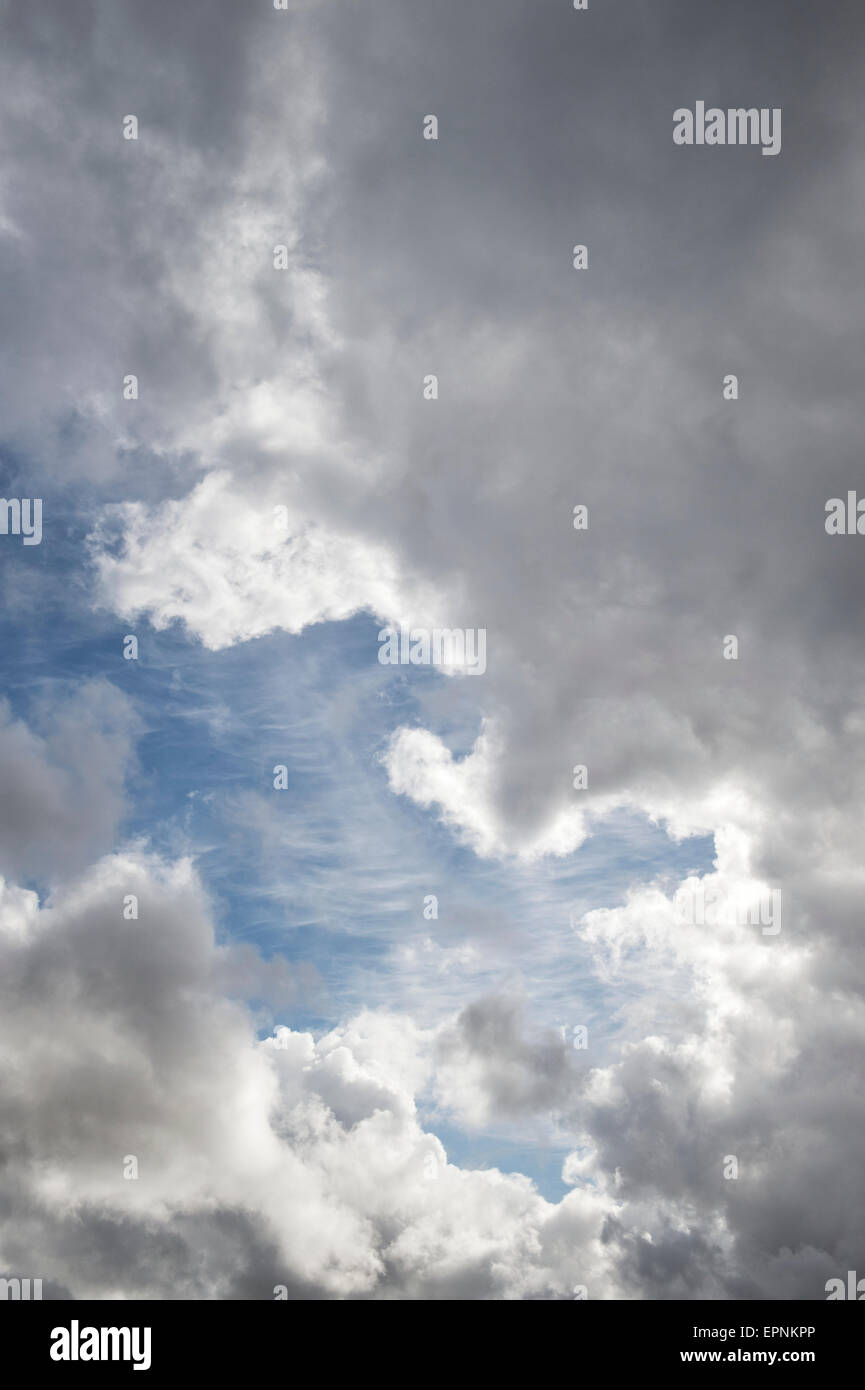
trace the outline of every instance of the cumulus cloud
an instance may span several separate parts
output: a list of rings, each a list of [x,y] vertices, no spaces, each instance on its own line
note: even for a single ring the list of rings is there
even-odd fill
[[[560,1035],[552,1032],[537,1038],[527,1036],[520,999],[488,995],[465,1008],[453,1023],[443,1028],[437,1038],[437,1082],[442,1102],[467,1126],[481,1128],[492,1120],[509,1119],[572,1107],[582,1086],[575,1053]]]
[[[591,1283],[599,1296],[616,1286],[600,1238],[611,1201],[577,1191],[554,1207],[520,1174],[463,1171],[448,1163],[442,1144],[419,1124],[415,1098],[430,1069],[428,1042],[406,1017],[366,1013],[317,1040],[283,1026],[259,1042],[249,1011],[223,990],[234,947],[216,945],[203,889],[189,862],[168,863],[139,855],[113,855],[40,907],[35,894],[4,885],[0,911],[3,1157],[0,1201],[6,1214],[0,1262],[8,1268],[30,1268],[73,1297],[273,1297],[277,1284],[302,1297],[567,1297],[574,1282]],[[138,920],[124,920],[122,902],[133,891],[140,902]],[[123,1179],[129,1158],[137,1161],[137,1178]]]
[[[386,545],[373,548],[348,535],[317,524],[311,517],[289,511],[284,502],[254,505],[238,497],[227,473],[209,473],[186,499],[165,502],[149,510],[142,502],[112,506],[91,538],[97,574],[97,600],[131,618],[146,614],[158,630],[179,619],[213,651],[281,628],[296,635],[312,623],[343,620],[362,610],[397,616],[408,601],[402,594],[404,582]],[[121,553],[113,554],[106,541],[119,533]]]
[[[389,1012],[364,1013],[319,1038],[281,1025],[260,1041],[248,1008],[227,990],[235,948],[216,944],[203,887],[189,864],[132,854],[110,856],[40,906],[35,894],[5,884],[0,909],[3,1155],[4,1265],[38,1272],[61,1297],[269,1297],[282,1284],[292,1297],[569,1298],[583,1284],[591,1297],[816,1297],[835,1264],[855,1255],[857,1129],[844,1096],[828,1091],[828,1059],[850,1025],[827,1010],[809,1026],[810,1058],[792,1024],[778,1037],[778,1002],[792,993],[768,959],[744,1024],[732,1008],[730,986],[704,1037],[647,1035],[607,1068],[581,1068],[561,1038],[531,1033],[516,1001],[489,997],[432,1034]],[[430,1086],[450,1113],[472,1126],[555,1108],[581,1133],[563,1173],[573,1190],[553,1205],[521,1174],[460,1170],[419,1120],[417,1100]],[[831,1191],[819,1186],[826,1155],[814,1136],[826,1124],[850,1165],[847,1180]],[[742,1166],[738,1182],[724,1180],[721,1160],[733,1151]],[[124,920],[121,904],[130,891],[139,899],[139,919]],[[710,983],[725,985],[721,951]],[[794,1194],[813,1184],[812,1200],[803,1207]],[[135,1180],[122,1176],[131,1156],[138,1164]]]
[[[426,730],[401,727],[393,735],[385,758],[390,788],[396,793],[406,795],[423,807],[437,806],[443,823],[456,829],[478,854],[488,858],[512,853],[527,861],[548,854],[566,855],[579,847],[586,834],[585,819],[577,808],[568,808],[555,814],[550,825],[542,827],[531,840],[513,833],[511,817],[496,802],[496,781],[503,773],[501,758],[503,750],[498,746],[494,728],[485,727],[470,754],[456,760],[440,738]]]

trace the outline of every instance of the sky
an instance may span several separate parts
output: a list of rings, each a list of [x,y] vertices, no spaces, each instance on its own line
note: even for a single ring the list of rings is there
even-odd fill
[[[0,1275],[40,1278],[54,1299],[642,1300],[825,1299],[826,1281],[865,1268],[863,838],[863,537],[826,531],[826,501],[865,491],[860,425],[863,15],[855,0],[594,0],[581,12],[564,0],[286,0],[148,0],[0,0],[0,266],[6,331],[0,344],[0,482],[4,499],[42,499],[41,541],[0,533]],[[709,106],[782,111],[781,150],[674,143],[674,112]],[[484,631],[485,670],[379,661],[383,629]]]

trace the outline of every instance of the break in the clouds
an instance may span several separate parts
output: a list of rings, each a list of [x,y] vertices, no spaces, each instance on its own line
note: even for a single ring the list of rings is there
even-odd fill
[[[824,1298],[825,1281],[864,1264],[865,1209],[858,1176],[865,1107],[851,1080],[862,1054],[862,556],[859,536],[826,534],[826,500],[865,490],[861,451],[861,16],[853,3],[607,0],[579,13],[562,0],[434,4],[26,4],[5,0],[0,104],[6,133],[0,176],[0,267],[17,330],[2,349],[4,496],[43,498],[42,545],[4,536],[4,649],[15,671],[1,725],[4,984],[0,1264],[67,1296],[440,1298]],[[378,664],[381,627],[486,632],[483,675]],[[707,147],[671,139],[673,115],[699,109],[777,113],[775,158],[730,141]],[[545,1197],[528,1165],[472,1162],[478,1141],[559,1154],[560,1191]],[[579,875],[625,814],[646,838],[627,875]],[[259,955],[255,922],[226,905],[253,864],[263,902],[285,913]],[[312,662],[302,710],[282,690],[326,629],[340,678]],[[256,707],[248,691],[264,651],[274,667]],[[341,970],[311,961],[320,939],[336,943]],[[569,872],[581,887],[574,912],[558,890]],[[680,855],[714,836],[714,863]],[[139,669],[120,654],[126,633],[139,638]],[[407,902],[402,935],[388,934],[394,902]],[[372,909],[352,911],[371,877]],[[163,747],[168,720],[189,731]]]

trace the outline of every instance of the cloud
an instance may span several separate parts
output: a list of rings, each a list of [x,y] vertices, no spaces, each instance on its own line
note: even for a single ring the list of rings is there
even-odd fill
[[[586,835],[585,821],[578,809],[561,810],[530,841],[513,833],[508,815],[500,812],[495,791],[502,750],[498,747],[494,728],[487,726],[480,734],[471,753],[460,760],[454,758],[441,739],[426,730],[401,727],[393,735],[384,759],[392,791],[406,795],[422,807],[439,806],[442,823],[454,827],[480,856],[491,857],[514,853],[521,859],[532,860],[546,854],[566,855],[579,847]]]
[[[452,1024],[444,1026],[437,1038],[437,1082],[443,1103],[468,1127],[481,1128],[495,1121],[574,1107],[582,1084],[575,1053],[559,1034],[549,1031],[537,1039],[526,1035],[522,1000],[498,996],[487,996],[466,1007]]]
[[[600,1236],[610,1203],[578,1192],[554,1208],[519,1174],[462,1171],[447,1163],[443,1148],[418,1122],[414,1094],[430,1069],[423,1038],[407,1018],[367,1013],[318,1040],[284,1027],[258,1042],[250,1013],[222,991],[234,948],[215,944],[204,890],[188,862],[114,854],[39,908],[35,894],[5,887],[0,902],[3,1079],[0,1088],[5,1145],[0,1203],[7,1213],[1,1260],[10,1269],[27,1267],[78,1297],[272,1297],[276,1283],[303,1297],[566,1297],[578,1274],[612,1288]],[[123,898],[133,891],[139,900],[138,920],[123,919]],[[130,1156],[138,1161],[137,1179],[122,1177]]]
[[[818,1297],[834,1266],[854,1257],[858,1131],[846,1094],[829,1091],[833,1054],[851,1020],[809,1008],[809,1056],[791,1024],[778,1036],[778,1002],[792,985],[767,964],[760,991],[750,990],[748,1024],[735,1017],[729,990],[708,1034],[636,1041],[609,1067],[582,1068],[560,1036],[527,1030],[519,1003],[499,997],[479,1001],[433,1033],[390,1011],[364,1012],[319,1038],[281,1026],[260,1042],[250,1012],[225,990],[236,948],[215,943],[205,892],[190,864],[134,854],[106,858],[40,907],[35,894],[6,885],[0,904],[3,1161],[4,1265],[46,1278],[73,1297],[271,1297],[277,1284],[299,1298],[569,1298],[582,1283],[593,1297]],[[417,1098],[431,1087],[441,1108],[469,1125],[488,1125],[555,1108],[581,1133],[564,1171],[572,1191],[553,1205],[523,1175],[459,1169],[418,1119]],[[839,1187],[819,1188],[826,1161],[820,1127],[827,1126],[849,1169]],[[737,1181],[724,1180],[721,1161],[733,1153],[742,1165]],[[139,919],[125,920],[121,905],[130,891],[139,899]],[[122,1177],[131,1155],[138,1161],[137,1179]],[[810,1185],[813,1198],[804,1206],[795,1195]],[[654,1007],[672,1009],[673,1000],[657,994]]]
[[[93,535],[97,603],[185,628],[212,650],[366,611],[393,623],[487,628],[489,669],[471,684],[474,743],[452,753],[447,711],[465,728],[465,681],[427,727],[398,725],[384,759],[390,784],[487,860],[571,854],[615,807],[653,817],[674,835],[715,834],[718,883],[731,899],[780,890],[784,922],[776,938],[725,921],[700,931],[677,920],[675,898],[691,887],[642,881],[624,906],[584,918],[573,940],[587,971],[625,982],[618,1056],[574,1087],[557,1044],[525,1039],[503,1007],[479,1000],[444,1034],[440,1104],[478,1122],[560,1106],[574,1129],[573,1193],[553,1208],[520,1176],[422,1171],[441,1152],[412,1116],[419,1073],[396,1077],[382,1057],[420,1046],[410,1019],[368,1045],[362,1031],[257,1044],[244,1011],[215,988],[209,927],[190,871],[110,859],[48,908],[10,888],[6,929],[20,995],[10,1047],[41,1039],[34,1062],[6,1080],[10,1116],[23,1136],[11,1193],[23,1214],[11,1247],[46,1259],[63,1287],[116,1291],[122,1248],[127,1278],[165,1294],[158,1250],[182,1287],[219,1294],[272,1278],[332,1296],[568,1297],[569,1281],[651,1297],[821,1297],[824,1278],[861,1262],[865,1215],[855,1187],[860,1100],[849,1082],[862,1045],[863,578],[857,538],[826,537],[824,499],[862,486],[856,195],[863,169],[855,118],[862,77],[856,17],[846,5],[815,35],[803,3],[724,4],[693,27],[674,3],[600,11],[588,39],[566,7],[501,3],[493,26],[475,26],[458,0],[427,10],[381,0],[371,7],[296,5],[289,16],[217,6],[97,9],[80,22],[17,4],[1,87],[11,131],[2,172],[0,255],[23,332],[0,363],[17,466],[59,476],[106,492]],[[7,717],[0,739],[14,794],[7,867],[33,874],[48,852],[70,868],[105,850],[118,818],[125,737],[32,732]],[[701,84],[784,109],[784,154],[776,160],[672,147],[670,113]],[[150,958],[144,918],[128,929],[115,907],[127,881],[156,903],[163,964]],[[119,1189],[118,1154],[140,1148],[152,1177]],[[118,120],[129,107],[141,111],[142,141],[124,149]],[[441,114],[441,140],[423,143],[419,125],[429,104]],[[67,1207],[74,1199],[88,1245],[77,1263]],[[141,376],[138,407],[119,398],[124,371]],[[246,1253],[235,1285],[224,1258],[233,1237]],[[570,268],[574,241],[589,245],[589,271]],[[740,401],[722,401],[722,377],[737,371]],[[76,117],[58,126],[45,87]],[[196,1276],[188,1244],[202,1242],[206,1273]],[[434,370],[440,399],[424,401],[420,383]],[[739,1179],[722,1178],[723,1155],[739,1155]],[[273,244],[287,245],[289,270],[273,270]],[[64,1052],[44,1028],[46,1015],[64,1028]],[[589,530],[573,530],[573,507],[589,507]],[[273,506],[286,506],[287,533],[274,535]],[[573,765],[588,767],[588,789],[572,789]],[[739,660],[721,654],[728,633],[740,637]]]
[[[0,781],[4,790],[0,805],[0,870],[44,882],[84,866],[95,854],[110,848],[126,809],[124,782],[134,766],[133,742],[140,725],[128,698],[106,681],[92,679],[71,692],[49,693],[33,707],[34,726],[14,717],[7,703],[0,707]]]
[[[158,630],[179,619],[213,651],[280,629],[297,634],[312,623],[343,620],[364,609],[387,614],[399,613],[405,604],[395,563],[385,546],[375,549],[290,510],[281,502],[253,505],[232,491],[229,474],[209,473],[186,499],[165,502],[150,510],[142,502],[113,506],[91,538],[97,572],[97,594],[101,603],[133,619],[146,613]],[[121,554],[110,553],[108,537],[120,533]]]

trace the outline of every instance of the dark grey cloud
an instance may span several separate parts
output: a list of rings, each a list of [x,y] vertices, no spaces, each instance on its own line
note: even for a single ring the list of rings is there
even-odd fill
[[[522,1115],[556,1111],[572,1105],[581,1085],[575,1050],[560,1035],[551,1031],[534,1038],[527,1029],[522,1000],[490,995],[474,1002],[460,1013],[452,1025],[441,1032],[437,1040],[437,1062],[441,1075],[443,1094],[454,1094],[454,1071],[467,1083],[469,1093],[465,1098],[468,1120],[476,1122],[491,1115],[499,1119],[514,1119]]]

